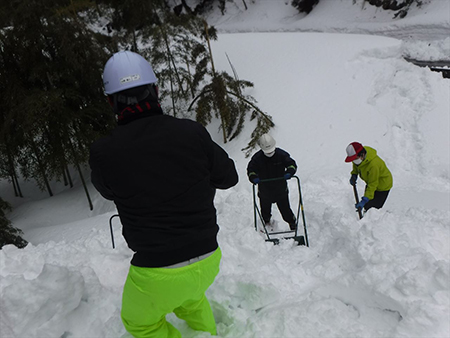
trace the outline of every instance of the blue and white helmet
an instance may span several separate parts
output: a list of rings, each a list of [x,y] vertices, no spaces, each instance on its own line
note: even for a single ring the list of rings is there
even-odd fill
[[[141,55],[130,51],[122,51],[117,53],[116,53],[109,59],[105,65],[103,75],[103,80],[105,93],[108,95],[114,94],[128,89],[148,84],[153,84],[157,82],[157,79],[151,66]]]

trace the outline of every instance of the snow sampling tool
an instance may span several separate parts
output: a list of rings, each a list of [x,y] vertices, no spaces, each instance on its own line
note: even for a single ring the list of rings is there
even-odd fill
[[[357,190],[356,185],[357,184],[353,185],[353,189],[356,202],[357,203],[359,203],[358,191]],[[362,213],[362,209],[361,208],[357,208],[358,216],[359,214],[359,219],[362,219],[363,217]]]
[[[308,238],[306,224],[301,192],[300,181],[301,180],[295,175],[291,177],[297,180],[298,193],[299,195],[299,200],[296,218],[296,225],[295,230],[284,231],[278,232],[271,232],[269,233],[266,227],[259,208],[257,204],[256,199],[255,184],[253,184],[253,196],[254,214],[254,218],[255,230],[258,231],[257,225],[258,219],[258,215],[265,234],[267,238],[265,242],[271,242],[275,244],[275,245],[279,243],[280,239],[293,239],[300,245],[305,245],[309,248],[309,243]],[[303,231],[304,235],[298,235],[298,223],[300,211],[301,210],[303,225]],[[279,180],[285,180],[285,177],[276,178],[260,180],[259,184],[272,181]],[[286,237],[276,238],[272,235],[286,235]],[[292,234],[294,236],[288,236]]]

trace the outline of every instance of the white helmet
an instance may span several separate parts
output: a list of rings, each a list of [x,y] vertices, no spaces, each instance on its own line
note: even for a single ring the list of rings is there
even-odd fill
[[[118,92],[143,85],[156,83],[157,79],[150,64],[139,54],[129,51],[120,51],[122,52],[115,53],[106,63],[103,74],[103,78],[105,93],[108,95],[114,94]]]
[[[259,141],[259,145],[264,153],[266,154],[274,152],[276,147],[276,142],[274,138],[268,134],[264,134],[260,137]]]

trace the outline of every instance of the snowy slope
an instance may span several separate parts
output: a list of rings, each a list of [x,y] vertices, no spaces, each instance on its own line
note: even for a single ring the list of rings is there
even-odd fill
[[[236,141],[223,145],[216,123],[208,127],[213,138],[224,147],[236,162],[241,182],[231,190],[218,192],[215,202],[220,226],[219,240],[223,253],[221,272],[208,293],[217,320],[219,337],[450,337],[450,154],[450,80],[403,61],[405,42],[380,36],[286,32],[268,33],[221,34],[213,45],[216,67],[230,71],[225,52],[229,56],[241,79],[251,80],[256,85],[249,93],[257,99],[259,107],[273,116],[276,126],[272,133],[280,147],[289,151],[298,162],[310,247],[300,247],[288,240],[275,247],[253,230],[252,189],[245,176],[247,161],[241,150],[248,142],[251,126]],[[81,187],[59,193],[50,199],[36,192],[29,183],[24,186],[25,202],[14,199],[8,182],[0,181],[0,193],[17,206],[9,216],[14,225],[24,230],[29,246],[21,250],[9,245],[0,251],[0,337],[120,337],[126,333],[120,321],[121,293],[132,253],[122,239],[118,219],[113,222],[116,249],[112,249],[108,220],[115,212],[114,205],[102,199],[90,185],[95,207],[90,213]],[[394,187],[383,210],[371,210],[360,222],[354,210],[354,197],[348,181],[350,166],[344,162],[346,145],[357,140],[376,149],[394,174]],[[172,314],[167,317],[187,337],[206,337],[210,335],[193,331]],[[292,206],[298,206],[298,192],[292,179],[290,183]],[[257,26],[260,16],[247,20],[247,32]],[[273,12],[265,9],[272,26],[280,25]],[[417,13],[415,21],[436,23],[433,17],[422,17]],[[256,1],[255,5],[273,6],[274,1]],[[336,10],[332,1],[322,1],[330,10]],[[277,214],[279,230],[287,227]],[[426,45],[414,44],[417,51]],[[323,6],[322,20],[327,13]]]
[[[252,32],[328,32],[378,35],[394,37],[403,41],[403,55],[420,60],[450,60],[450,0],[423,0],[420,8],[413,4],[407,15],[404,19],[398,18],[394,19],[395,11],[388,11],[369,5],[366,0],[321,0],[310,14],[299,13],[287,0],[263,0],[245,1],[249,9],[245,10],[244,2],[240,0],[227,1],[227,10],[224,16],[217,10],[208,16],[208,22],[223,33]]]
[[[394,18],[396,11],[387,11],[371,5],[365,0],[321,0],[310,14],[299,13],[287,0],[263,0],[245,1],[249,9],[245,10],[244,1],[234,0],[227,3],[227,10],[224,16],[217,10],[208,16],[208,22],[223,32],[243,32],[306,31],[356,33],[372,34],[392,36],[403,39],[435,40],[448,38],[450,26],[450,3],[446,0],[423,0],[421,8],[413,4],[404,19]]]

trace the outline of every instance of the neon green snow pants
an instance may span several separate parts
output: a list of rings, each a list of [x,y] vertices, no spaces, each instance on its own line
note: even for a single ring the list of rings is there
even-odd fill
[[[221,256],[221,251],[219,247],[211,256],[190,265],[179,268],[144,268],[131,265],[124,288],[123,293],[121,317],[126,330],[136,338],[148,338],[152,337],[163,338],[181,337],[181,333],[172,325],[166,321],[166,314],[174,312],[178,318],[185,320],[190,327],[195,330],[209,332],[216,336],[216,323],[210,305],[204,293],[212,283],[219,271]]]

